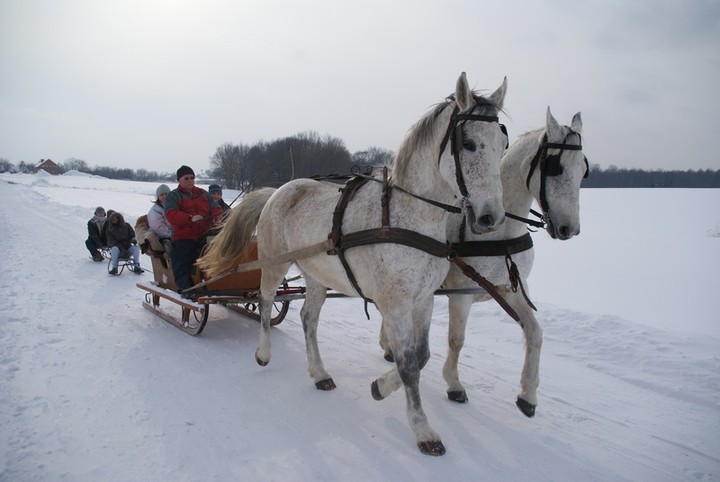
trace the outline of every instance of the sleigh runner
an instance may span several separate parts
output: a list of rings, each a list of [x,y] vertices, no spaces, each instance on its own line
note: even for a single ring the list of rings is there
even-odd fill
[[[260,284],[260,270],[256,269],[229,273],[209,283],[202,280],[202,274],[198,269],[194,276],[195,285],[202,287],[195,290],[192,298],[183,297],[177,290],[170,262],[167,258],[161,244],[155,240],[152,233],[148,233],[144,247],[145,253],[151,257],[154,277],[153,282],[139,282],[135,285],[146,292],[143,307],[174,326],[193,336],[201,334],[208,320],[210,304],[221,304],[229,309],[259,321],[258,304],[258,292]],[[286,281],[278,289],[278,298],[273,306],[272,325],[276,325],[282,322],[287,313],[290,301],[300,294],[301,287],[290,287]],[[257,244],[253,242],[236,258],[234,266],[240,265],[244,262],[257,260]],[[180,311],[180,317],[161,307],[161,300]]]

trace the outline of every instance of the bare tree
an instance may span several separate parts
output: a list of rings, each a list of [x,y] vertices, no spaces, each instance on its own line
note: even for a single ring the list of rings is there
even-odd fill
[[[370,170],[374,167],[383,166],[390,166],[395,156],[394,152],[390,150],[378,147],[368,147],[366,150],[353,153],[352,158],[353,168],[352,166],[353,173],[366,172]]]
[[[241,189],[245,187],[247,183],[247,155],[250,148],[244,145],[233,145],[228,142],[218,147],[214,155],[210,158],[211,174],[213,177],[225,184],[228,188],[235,189]]]
[[[67,172],[73,170],[81,172],[89,173],[90,169],[86,161],[77,158],[71,157],[62,162],[60,166],[63,172]]]
[[[4,158],[0,158],[0,172],[5,172],[12,171],[14,166],[8,159]]]

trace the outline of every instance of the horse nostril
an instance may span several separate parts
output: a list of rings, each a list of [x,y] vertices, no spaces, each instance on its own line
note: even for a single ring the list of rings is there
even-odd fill
[[[481,216],[478,220],[479,224],[486,227],[492,226],[495,224],[494,217],[494,216],[490,214],[488,214]]]
[[[570,237],[570,230],[568,226],[562,226],[561,228],[560,226],[559,232],[562,238],[566,239]]]

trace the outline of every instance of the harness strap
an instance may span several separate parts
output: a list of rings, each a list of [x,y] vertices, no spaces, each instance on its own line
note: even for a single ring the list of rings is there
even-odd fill
[[[514,321],[519,322],[519,316],[515,311],[498,292],[494,285],[478,273],[475,269],[468,265],[459,257],[453,257],[450,261],[458,267],[462,271],[464,275],[470,278],[487,291],[491,296],[508,314]]]
[[[508,212],[505,213],[506,217],[522,222],[534,227],[541,229],[545,228],[545,223],[542,219],[542,215],[531,209],[530,212],[534,215],[541,219],[540,221],[536,221],[531,219],[522,217]]]
[[[364,301],[364,310],[367,318],[370,318],[368,310],[368,302],[372,301],[364,295],[345,256],[344,250],[341,246],[341,242],[344,237],[342,231],[342,225],[346,208],[350,201],[361,187],[367,183],[372,177],[353,177],[340,189],[341,195],[337,202],[333,216],[333,223],[331,231],[328,237],[332,243],[332,248],[326,252],[330,255],[337,255],[347,275],[351,285]],[[384,168],[384,180],[383,191],[385,193],[387,168]],[[383,223],[385,220],[385,207],[383,210]]]
[[[454,253],[449,244],[441,242],[433,238],[407,229],[395,227],[382,227],[355,232],[343,235],[341,241],[337,247],[340,251],[355,247],[367,245],[385,243],[400,244],[418,249],[436,257],[449,257]]]
[[[455,214],[462,214],[464,211],[464,207],[459,207],[443,203],[420,196],[410,192],[396,185],[392,185],[391,187],[411,196],[417,199],[432,205],[440,208],[450,213]]]
[[[513,292],[517,292],[518,285],[520,288],[523,296],[527,304],[535,311],[537,311],[537,309],[530,299],[526,292],[518,269],[516,263],[512,259],[509,254],[505,256],[506,265],[508,272],[510,281]]]
[[[451,245],[452,249],[457,256],[465,258],[469,257],[490,256],[505,256],[510,254],[514,254],[531,249],[534,245],[530,233],[527,233],[522,236],[513,239],[503,240],[477,241],[462,241]]]

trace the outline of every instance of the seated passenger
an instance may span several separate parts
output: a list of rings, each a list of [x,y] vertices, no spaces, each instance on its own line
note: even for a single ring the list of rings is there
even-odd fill
[[[165,214],[164,204],[170,189],[167,185],[161,184],[156,191],[156,200],[147,215],[149,229],[159,236],[160,241],[164,247],[166,259],[170,259],[172,248],[172,239],[173,229]]]
[[[231,209],[229,205],[223,200],[222,195],[222,189],[218,184],[213,184],[209,186],[208,191],[217,204],[222,208],[223,212],[223,217],[226,215],[227,211]]]
[[[178,187],[169,194],[164,204],[166,215],[173,228],[173,240],[172,265],[175,282],[180,293],[193,286],[192,277],[193,266],[207,240],[207,233],[219,220],[222,210],[209,194],[195,185],[195,178],[194,171],[190,167],[182,165],[177,172]]]
[[[106,229],[107,244],[111,249],[111,269],[109,273],[112,275],[118,274],[118,259],[121,257],[132,257],[134,262],[132,271],[138,274],[144,273],[140,266],[140,251],[138,247],[133,228],[127,223],[119,212],[114,212],[109,216],[108,225]]]
[[[107,244],[103,235],[103,229],[106,222],[106,214],[104,208],[99,206],[95,209],[94,216],[87,222],[88,238],[85,243],[87,248],[90,253],[93,260],[97,262],[103,261],[103,257],[100,250]]]

